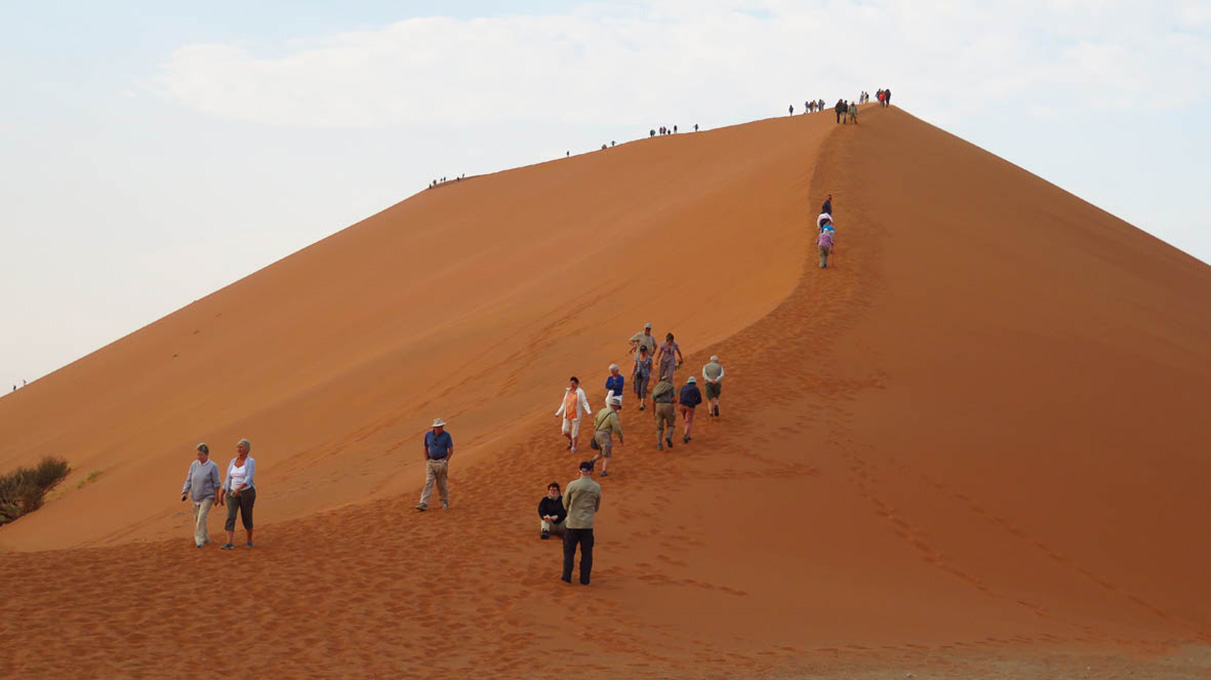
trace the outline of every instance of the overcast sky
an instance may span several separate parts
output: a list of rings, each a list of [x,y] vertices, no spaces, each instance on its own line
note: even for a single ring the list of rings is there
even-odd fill
[[[1210,139],[1211,2],[1080,0],[981,2],[882,0],[850,2],[668,0],[659,2],[407,2],[274,0],[185,3],[147,0],[0,2],[0,254],[0,387],[34,380],[192,301],[421,190],[435,177],[496,171],[637,138],[658,125],[715,127],[779,115],[808,98],[839,99],[888,85],[904,109],[1063,187],[1205,261],[1211,261]]]

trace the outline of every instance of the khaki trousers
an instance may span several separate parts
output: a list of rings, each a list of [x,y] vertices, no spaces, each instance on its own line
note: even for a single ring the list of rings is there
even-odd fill
[[[668,431],[667,437],[671,439],[675,426],[675,412],[673,403],[657,403],[655,406],[655,414],[658,437],[658,443],[665,438],[665,428],[667,423]]]
[[[427,506],[431,497],[434,485],[436,483],[440,499],[445,504],[449,503],[448,480],[448,462],[445,458],[438,460],[428,460],[426,466],[426,482],[420,500],[420,505]]]
[[[557,536],[565,536],[565,522],[553,523],[546,520],[540,520],[541,530]]]
[[[200,502],[193,504],[194,534],[195,544],[201,546],[209,542],[208,517],[211,508],[214,502],[214,498],[207,498]]]

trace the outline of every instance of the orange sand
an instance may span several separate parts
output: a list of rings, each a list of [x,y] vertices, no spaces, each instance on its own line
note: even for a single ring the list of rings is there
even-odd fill
[[[64,493],[37,513],[0,531],[3,597],[0,601],[0,656],[22,677],[195,676],[201,657],[223,673],[237,670],[235,619],[245,621],[255,667],[283,676],[547,677],[580,663],[585,677],[749,677],[927,666],[943,676],[1008,658],[1028,669],[1099,659],[1160,678],[1168,671],[1134,655],[1210,643],[1211,501],[1200,487],[1209,470],[1199,409],[1211,380],[1211,268],[1021,170],[894,109],[866,108],[857,127],[836,127],[828,114],[766,121],[705,133],[658,138],[429,190],[155,323],[0,402],[0,470],[59,453],[77,468]],[[694,443],[657,453],[649,415],[629,406],[599,519],[595,584],[587,589],[558,582],[559,543],[537,541],[534,507],[547,481],[575,476],[553,415],[568,374],[579,373],[597,407],[606,363],[626,360],[625,339],[646,321],[677,333],[691,371],[718,352],[728,371],[720,421],[699,417]],[[222,468],[239,436],[252,438],[258,465],[258,548],[227,553],[191,548],[188,514],[176,495],[197,441],[209,441]],[[448,419],[459,452],[452,466],[453,509],[420,514],[411,509],[422,480],[419,436],[434,415]],[[834,193],[839,245],[830,271],[815,269],[810,227],[821,198]],[[213,602],[216,626],[182,605]]]

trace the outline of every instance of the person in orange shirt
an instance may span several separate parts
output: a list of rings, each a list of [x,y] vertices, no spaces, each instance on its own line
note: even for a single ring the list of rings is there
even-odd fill
[[[581,420],[583,415],[592,413],[586,394],[579,384],[578,377],[571,377],[560,407],[555,415],[562,420],[561,431],[568,441],[568,450],[576,453]]]

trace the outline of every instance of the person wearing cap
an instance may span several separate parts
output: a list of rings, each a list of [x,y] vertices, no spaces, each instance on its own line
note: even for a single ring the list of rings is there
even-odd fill
[[[239,514],[247,535],[246,547],[253,547],[253,509],[256,498],[256,489],[254,481],[256,462],[249,454],[251,446],[249,439],[241,439],[237,444],[237,456],[230,461],[220,494],[218,504],[227,506],[227,516],[225,526],[228,541],[222,546],[222,550],[233,550],[236,515]]]
[[[612,434],[617,433],[619,444],[623,445],[623,433],[617,413],[622,408],[621,397],[610,397],[608,406],[600,410],[596,415],[594,421],[594,438],[599,451],[592,460],[604,459],[602,473],[602,477],[608,476],[608,468],[612,455]]]
[[[426,482],[416,509],[422,512],[427,510],[435,483],[436,483],[443,508],[449,508],[448,475],[448,464],[454,453],[451,435],[445,431],[445,422],[440,418],[436,418],[424,438],[423,448],[426,464]]]
[[[656,362],[659,368],[659,375],[663,376],[667,375],[669,380],[673,382],[675,369],[680,367],[683,362],[683,358],[678,344],[674,338],[674,334],[668,333],[666,336],[666,341],[660,347],[656,357]]]
[[[660,380],[653,389],[652,394],[658,439],[657,446],[658,450],[663,450],[666,442],[669,449],[673,447],[672,439],[675,428],[675,410],[676,388],[668,376],[661,376]]]
[[[220,473],[216,464],[209,459],[209,449],[205,443],[200,443],[196,450],[196,460],[191,463],[182,491],[181,499],[182,503],[188,498],[193,501],[194,541],[198,549],[209,543],[208,518],[209,512],[216,499],[216,493],[221,485]]]
[[[708,403],[708,416],[719,417],[719,400],[723,379],[725,372],[716,355],[711,355],[709,363],[704,366],[702,371],[705,382],[705,396]]]
[[[572,376],[562,401],[561,406],[555,415],[562,420],[561,431],[568,440],[568,449],[573,452],[577,452],[577,447],[581,420],[584,415],[593,413],[584,390],[579,387],[578,377]]]
[[[657,346],[656,340],[652,334],[652,324],[650,322],[644,324],[644,329],[630,338],[630,350],[634,356],[638,357],[640,347],[647,347],[649,357],[654,356]]]
[[[647,396],[647,388],[650,378],[653,366],[652,361],[652,356],[646,346],[640,346],[639,355],[634,360],[634,366],[632,374],[632,383],[639,402],[639,410],[644,410]]]
[[[609,366],[609,375],[606,380],[605,387],[607,394],[607,401],[610,395],[615,395],[622,399],[624,392],[625,380],[623,375],[621,375],[618,364],[612,363]]]
[[[683,442],[688,443],[692,439],[691,432],[695,409],[696,406],[702,403],[702,397],[694,376],[690,376],[681,390],[679,397],[679,409],[685,424]]]
[[[581,547],[580,580],[581,585],[590,585],[593,558],[595,513],[600,509],[602,490],[601,486],[591,478],[595,463],[591,461],[582,461],[579,466],[579,477],[566,485],[562,503],[567,513],[563,549],[563,567],[561,580],[570,584],[577,546]]]

